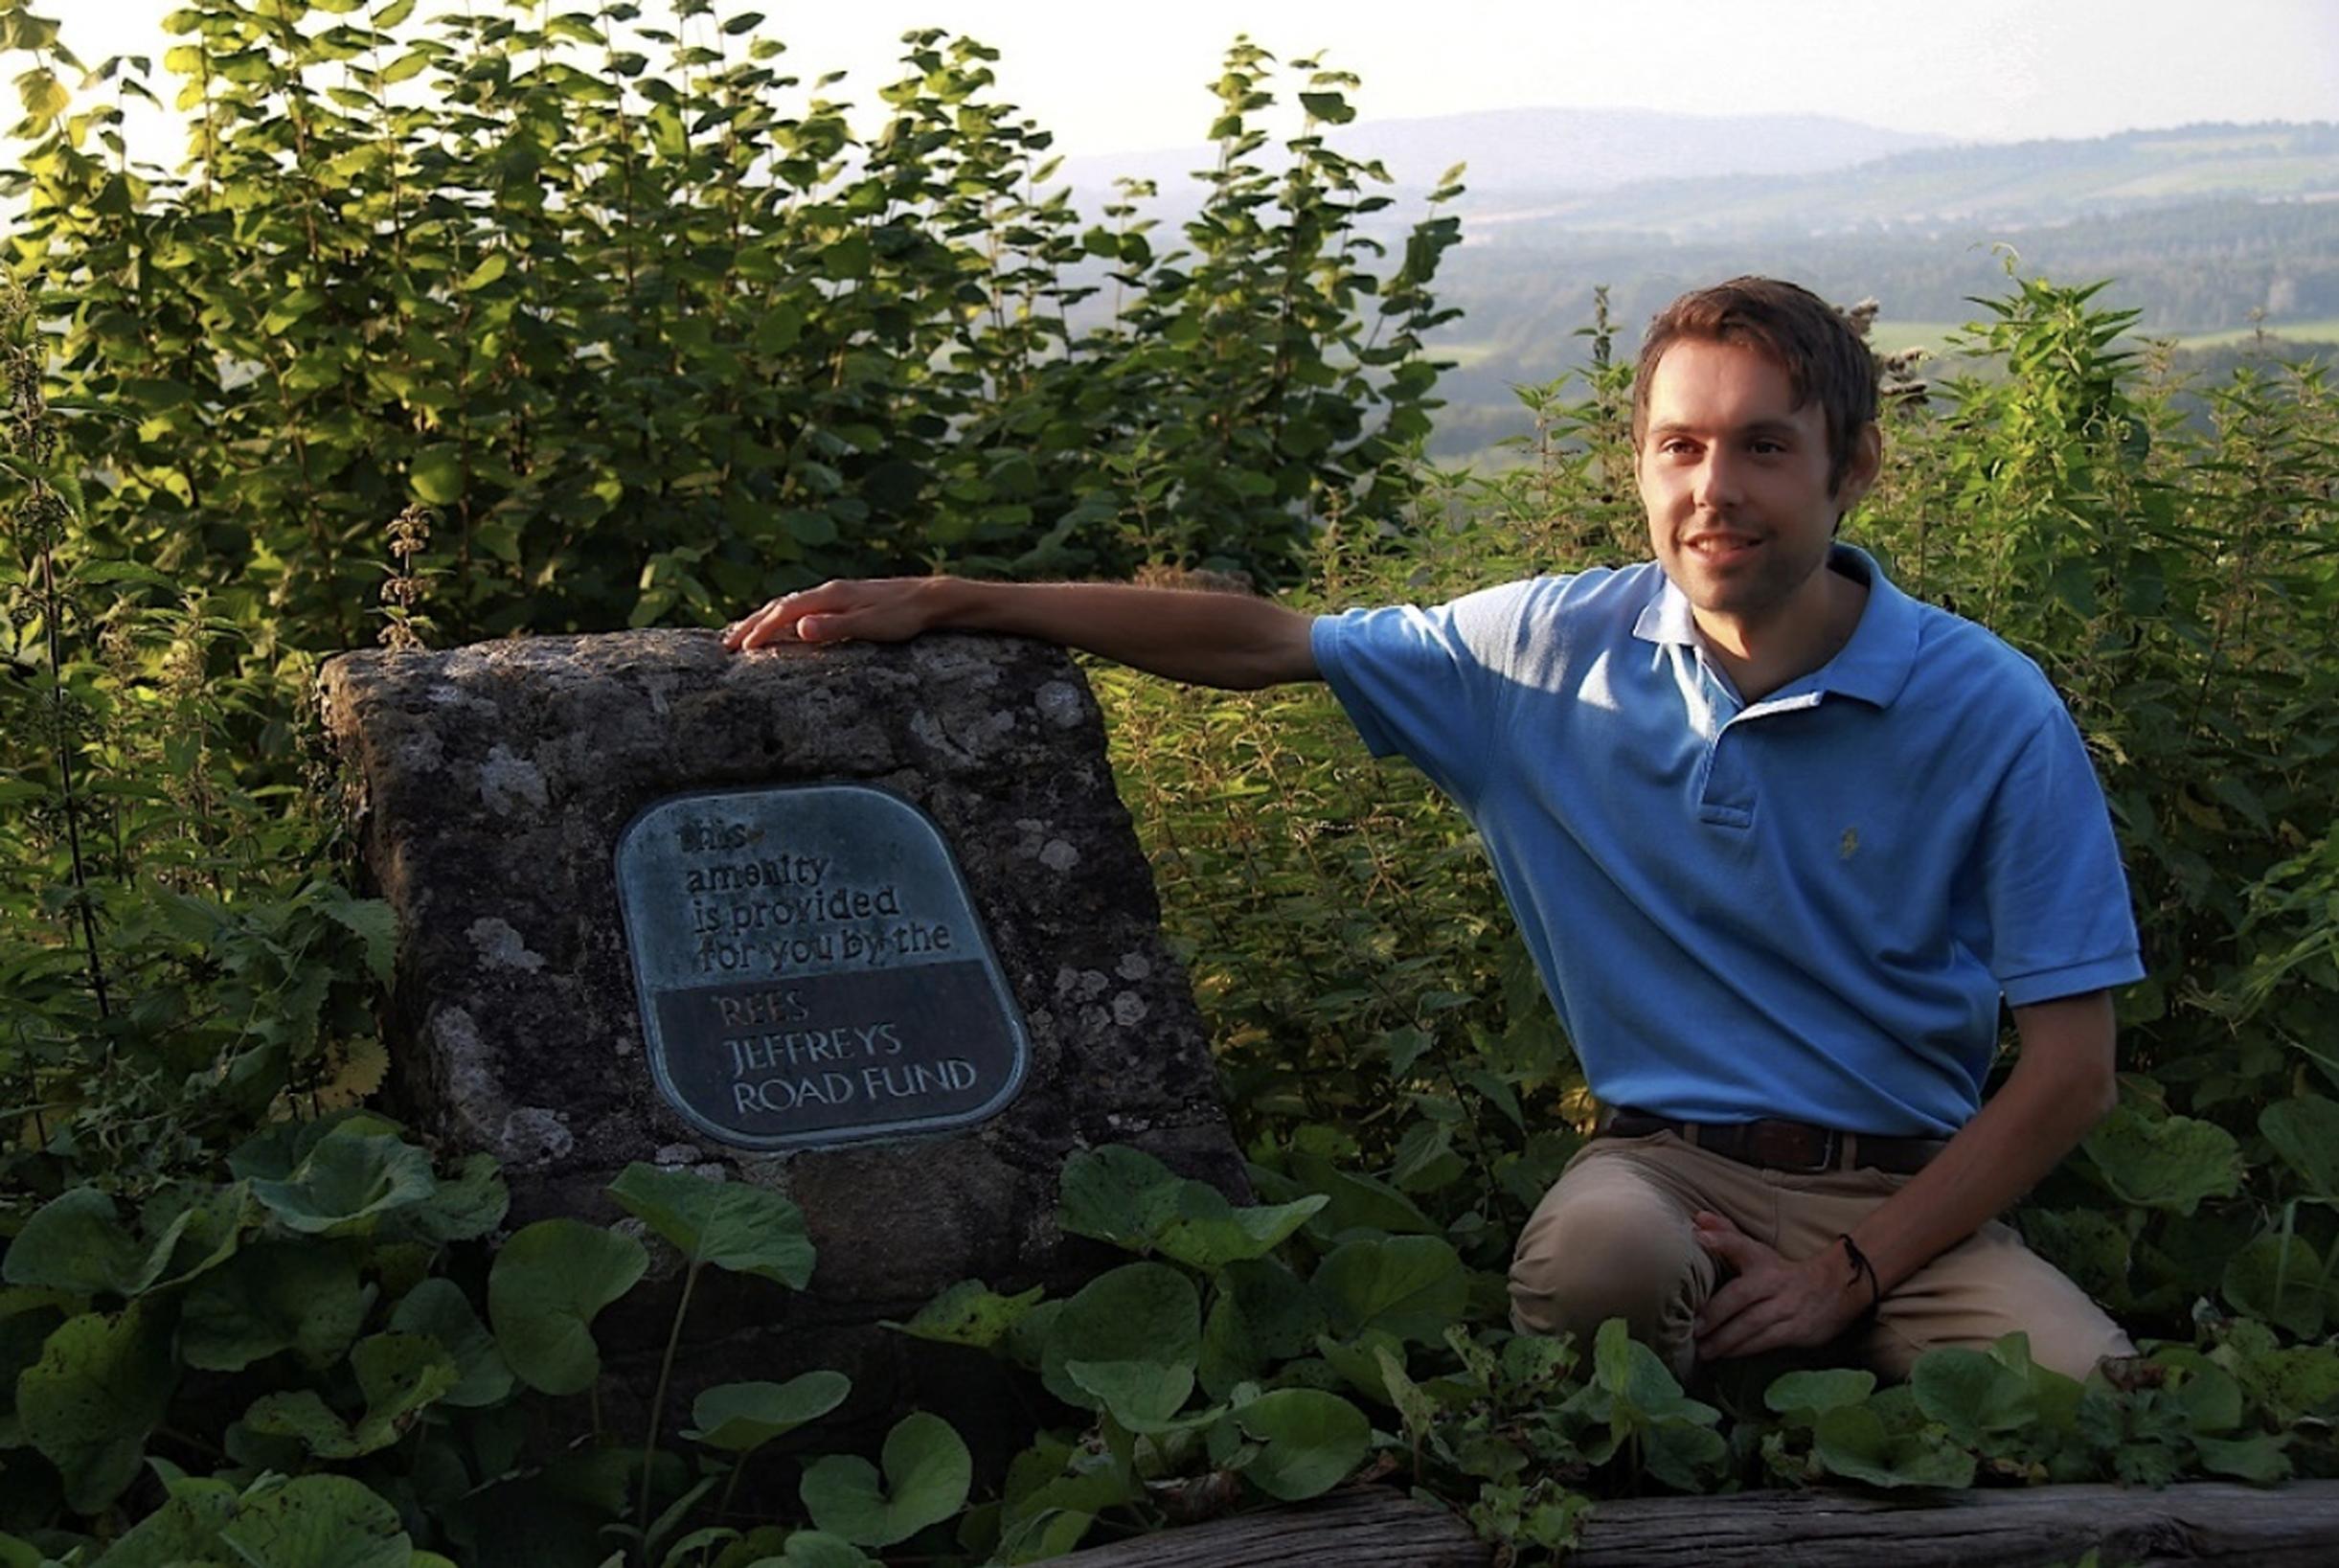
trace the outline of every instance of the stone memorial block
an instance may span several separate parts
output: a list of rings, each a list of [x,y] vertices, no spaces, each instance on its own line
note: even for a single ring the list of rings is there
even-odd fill
[[[830,1363],[869,1384],[900,1375],[905,1339],[871,1330],[961,1279],[1069,1286],[1099,1260],[1054,1222],[1059,1170],[1083,1146],[1130,1143],[1240,1197],[1245,1187],[1190,989],[1161,939],[1153,885],[1109,773],[1099,713],[1077,668],[1057,649],[1018,640],[939,634],[904,646],[788,647],[732,656],[710,631],[506,640],[442,653],[345,653],[320,678],[325,722],[346,765],[363,859],[401,933],[389,1013],[392,1110],[452,1148],[494,1153],[513,1191],[512,1226],[556,1214],[617,1219],[602,1187],[634,1160],[777,1188],[802,1206],[819,1256],[810,1291],[792,1296],[764,1282],[703,1276],[691,1309],[680,1389]],[[597,1326],[614,1365],[655,1360],[672,1307],[670,1290],[639,1289]]]

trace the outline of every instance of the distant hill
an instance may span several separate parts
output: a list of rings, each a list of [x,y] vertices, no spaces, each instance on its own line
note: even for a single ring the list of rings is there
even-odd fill
[[[1832,170],[1647,181],[1593,193],[1552,191],[1538,199],[1512,189],[1472,203],[1465,212],[1490,243],[1534,242],[1545,232],[1621,229],[1682,238],[1830,233],[1941,226],[2053,224],[2227,197],[2264,199],[2339,199],[2339,124],[2202,125],[2082,140],[1939,147],[1903,151]]]
[[[1348,157],[1382,162],[1402,188],[1426,190],[1446,168],[1466,161],[1472,193],[1598,193],[1643,181],[1756,172],[1770,175],[1824,172],[1921,148],[1944,145],[1946,138],[1894,131],[1833,117],[1796,115],[1698,116],[1632,109],[1516,108],[1415,119],[1362,120],[1332,134]],[[1080,192],[1108,190],[1117,177],[1152,179],[1171,204],[1184,200],[1191,172],[1215,161],[1215,148],[1195,147],[1152,152],[1070,159],[1061,173]]]
[[[1580,361],[1594,285],[1606,284],[1626,352],[1650,313],[1684,288],[1750,270],[1795,278],[1840,303],[1878,296],[1887,321],[1934,342],[1938,328],[1977,314],[1968,298],[2003,291],[2002,245],[2019,256],[2022,268],[2066,281],[2117,280],[2105,302],[2140,310],[2139,331],[2179,337],[2265,326],[2320,340],[2339,318],[2339,124],[2199,125],[2072,141],[1911,146],[1925,139],[1817,117],[1703,118],[1628,111],[1512,110],[1339,127],[1330,140],[1350,157],[1383,159],[1398,181],[1398,201],[1371,221],[1382,240],[1421,216],[1421,193],[1448,164],[1466,160],[1462,246],[1447,258],[1435,287],[1439,300],[1465,313],[1438,331],[1432,346],[1458,363],[1442,379],[1432,452],[1448,457],[1477,452],[1526,425],[1511,387],[1549,379]],[[1170,227],[1191,210],[1199,189],[1178,176],[1212,157],[1194,148],[1144,156],[1075,161],[1063,172],[1086,211],[1113,173],[1157,179],[1162,193],[1147,209]]]
[[[1469,243],[1541,246],[1556,237],[1619,231],[1675,239],[2048,225],[2233,197],[2256,200],[2339,200],[2339,123],[2204,124],[2083,139],[1958,145],[1817,116],[1699,117],[1632,110],[1519,109],[1356,125],[1331,132],[1332,143],[1351,158],[1381,160],[1397,180],[1397,194],[1418,197],[1453,163],[1468,165],[1459,208]],[[1161,193],[1153,211],[1172,222],[1192,209],[1201,189],[1188,175],[1215,158],[1211,148],[1070,159],[1059,173],[1086,207],[1120,175],[1155,180]],[[1409,222],[1419,207],[1402,200],[1380,222]]]

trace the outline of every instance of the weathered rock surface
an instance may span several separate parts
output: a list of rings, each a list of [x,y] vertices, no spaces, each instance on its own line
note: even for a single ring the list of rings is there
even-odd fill
[[[707,631],[645,632],[495,642],[443,653],[350,653],[329,663],[320,683],[325,721],[347,765],[363,857],[401,928],[390,1030],[397,1108],[448,1146],[494,1153],[512,1187],[514,1226],[553,1214],[616,1218],[602,1186],[636,1159],[778,1188],[804,1208],[820,1256],[810,1293],[797,1298],[762,1282],[704,1278],[692,1307],[684,1391],[725,1377],[771,1377],[825,1359],[875,1383],[899,1373],[900,1337],[860,1331],[965,1277],[1005,1288],[1072,1280],[1096,1255],[1058,1237],[1053,1216],[1061,1164],[1082,1146],[1127,1142],[1238,1195],[1245,1186],[1185,974],[1161,942],[1154,888],[1106,765],[1100,714],[1078,669],[1056,649],[1014,640],[939,634],[903,647],[783,648],[734,657]],[[945,833],[1030,1033],[1031,1070],[1018,1099],[991,1120],[951,1134],[760,1154],[715,1144],[669,1108],[649,1076],[612,865],[619,832],[643,807],[678,792],[812,782],[874,784],[922,807]],[[672,1292],[644,1288],[603,1319],[602,1340],[617,1360],[657,1353]]]

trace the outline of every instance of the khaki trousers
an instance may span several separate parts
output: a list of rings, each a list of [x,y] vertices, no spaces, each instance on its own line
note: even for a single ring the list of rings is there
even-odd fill
[[[1697,1148],[1669,1130],[1637,1138],[1598,1138],[1575,1155],[1523,1231],[1510,1275],[1512,1324],[1521,1331],[1589,1338],[1605,1319],[1619,1316],[1686,1381],[1695,1370],[1693,1318],[1720,1282],[1719,1266],[1692,1238],[1692,1215],[1709,1208],[1790,1260],[1811,1256],[1828,1245],[1910,1178],[1867,1169],[1808,1174],[1761,1170]],[[2069,1279],[2029,1250],[2010,1228],[1994,1220],[1914,1273],[1884,1298],[1873,1323],[1852,1329],[1819,1359],[1870,1366],[1888,1378],[1902,1378],[1919,1353],[1943,1345],[1981,1349],[2013,1329],[2027,1331],[2034,1362],[2083,1378],[2101,1357],[2134,1354],[2128,1337]]]

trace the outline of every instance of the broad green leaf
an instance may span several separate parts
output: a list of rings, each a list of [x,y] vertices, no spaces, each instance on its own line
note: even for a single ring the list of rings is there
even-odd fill
[[[1069,1361],[1100,1362],[1150,1361],[1163,1365],[1193,1365],[1199,1355],[1200,1303],[1192,1278],[1168,1264],[1138,1261],[1103,1274],[1063,1303],[1049,1325],[1042,1355],[1042,1377],[1050,1392],[1067,1402],[1095,1410],[1099,1403],[1066,1370]]]
[[[1593,1361],[1593,1385],[1631,1412],[1649,1419],[1683,1418],[1703,1424],[1718,1419],[1714,1408],[1688,1398],[1665,1362],[1648,1347],[1631,1336],[1622,1318],[1607,1319],[1596,1332]]]
[[[1646,1470],[1663,1484],[1681,1491],[1694,1493],[1710,1489],[1728,1453],[1729,1444],[1720,1433],[1710,1426],[1676,1419],[1656,1422],[1642,1438],[1642,1462]]]
[[[1168,1218],[1180,1178],[1153,1155],[1127,1146],[1112,1145],[1076,1153],[1066,1163],[1059,1179],[1059,1222],[1063,1231],[1143,1252]]]
[[[2339,1203],[2339,1103],[2318,1095],[2304,1094],[2275,1102],[2260,1111],[2258,1124],[2260,1131],[2312,1193]]]
[[[551,1395],[577,1394],[590,1387],[600,1373],[600,1357],[589,1329],[594,1316],[629,1290],[647,1269],[647,1252],[635,1238],[564,1216],[536,1222],[516,1233],[499,1251],[488,1276],[488,1313],[497,1344],[512,1372],[528,1386]]]
[[[876,1559],[870,1557],[849,1540],[824,1531],[804,1530],[795,1532],[788,1536],[780,1557],[750,1564],[749,1568],[883,1568]]]
[[[2222,1273],[2221,1287],[2226,1298],[2240,1312],[2268,1321],[2302,1338],[2318,1337],[2326,1321],[2331,1293],[2326,1278],[2324,1261],[2305,1237],[2275,1232],[2257,1238],[2231,1258]]]
[[[345,1245],[311,1241],[263,1241],[245,1246],[228,1263],[197,1280],[185,1297],[180,1321],[180,1354],[190,1367],[230,1373],[288,1349],[311,1366],[322,1366],[339,1357],[357,1337],[368,1301],[354,1258]]]
[[[1069,1553],[1078,1548],[1095,1522],[1096,1514],[1075,1509],[1046,1508],[1017,1519],[1003,1532],[993,1561],[1009,1565],[1038,1563]]]
[[[67,1503],[79,1514],[96,1514],[109,1505],[137,1474],[148,1434],[163,1420],[177,1380],[167,1320],[143,1303],[118,1314],[87,1313],[67,1321],[48,1337],[40,1360],[18,1376],[16,1409],[28,1440],[60,1471]]]
[[[248,1186],[239,1182],[217,1187],[197,1184],[168,1187],[148,1201],[141,1215],[141,1229],[153,1239],[147,1266],[154,1272],[144,1287],[152,1292],[190,1284],[227,1263],[242,1247],[246,1226],[253,1217]]]
[[[1230,1262],[1263,1257],[1330,1201],[1325,1194],[1312,1194],[1283,1205],[1238,1208],[1210,1184],[1178,1176],[1151,1155],[1121,1145],[1078,1154],[1067,1165],[1061,1180],[1061,1224],[1067,1232],[1108,1241],[1139,1253],[1155,1252],[1213,1274]]]
[[[1282,1205],[1235,1207],[1212,1186],[1196,1181],[1185,1181],[1178,1190],[1173,1216],[1161,1230],[1154,1243],[1161,1255],[1213,1275],[1229,1263],[1262,1259],[1331,1201],[1326,1194],[1311,1194]]]
[[[23,73],[15,80],[25,115],[38,125],[44,125],[65,112],[71,102],[70,94],[52,71],[42,67]]]
[[[1352,120],[1356,112],[1338,92],[1303,92],[1299,96],[1306,111],[1311,118],[1332,125],[1343,125]]]
[[[370,1335],[352,1349],[351,1365],[367,1404],[364,1422],[392,1424],[401,1434],[417,1413],[437,1401],[457,1385],[461,1374],[447,1350],[432,1337],[410,1332],[391,1331]]]
[[[2210,1355],[2213,1362],[2232,1374],[2279,1424],[2286,1427],[2305,1416],[2339,1416],[2339,1350],[2327,1345],[2280,1348],[2267,1326],[2249,1320],[2234,1322],[2223,1341]]]
[[[15,1409],[19,1375],[40,1360],[46,1341],[81,1303],[79,1297],[57,1293],[15,1290],[6,1292],[5,1309],[0,1311],[0,1449],[28,1446]]]
[[[320,891],[315,906],[329,919],[359,938],[364,949],[368,970],[378,985],[389,986],[396,955],[397,929],[395,913],[385,899],[353,898],[336,885]]]
[[[2214,1474],[2228,1475],[2260,1486],[2273,1486],[2290,1477],[2293,1464],[2286,1450],[2289,1435],[2261,1433],[2239,1439],[2195,1437],[2195,1446],[2204,1468]]]
[[[1135,1434],[1159,1434],[1171,1428],[1195,1385],[1192,1362],[1164,1363],[1148,1360],[1102,1362],[1072,1360],[1065,1363],[1065,1374],[1120,1424]]]
[[[1399,1366],[1403,1365],[1404,1343],[1384,1329],[1372,1329],[1352,1342],[1343,1342],[1328,1334],[1317,1336],[1316,1349],[1332,1371],[1354,1391],[1380,1404],[1393,1405],[1397,1402],[1384,1377],[1384,1363],[1393,1356]]]
[[[817,1369],[783,1383],[748,1382],[719,1385],[700,1393],[693,1404],[693,1428],[684,1430],[683,1437],[719,1449],[742,1455],[839,1407],[851,1392],[851,1381],[843,1373]]]
[[[1310,1283],[1325,1304],[1337,1332],[1352,1339],[1369,1328],[1381,1328],[1405,1340],[1427,1344],[1439,1342],[1448,1325],[1460,1319],[1467,1304],[1468,1281],[1465,1267],[1451,1245],[1438,1238],[1402,1236],[1382,1239],[1358,1239],[1340,1246],[1321,1262]]]
[[[1243,1476],[1270,1497],[1288,1502],[1318,1496],[1335,1487],[1360,1465],[1371,1447],[1371,1426],[1364,1414],[1347,1399],[1319,1390],[1297,1388],[1272,1391],[1237,1409],[1231,1417],[1247,1436],[1263,1445],[1243,1467]]]
[[[434,506],[451,506],[462,494],[464,480],[462,454],[459,448],[451,444],[441,443],[420,449],[413,458],[410,468],[410,481],[415,494],[425,503]]]
[[[148,586],[176,591],[179,584],[167,575],[140,562],[122,559],[83,560],[73,568],[71,580],[78,584],[109,584],[126,581]]]
[[[2177,1403],[2186,1411],[2189,1424],[2196,1437],[2232,1432],[2244,1420],[2244,1403],[2238,1382],[2227,1371],[2194,1354],[2191,1363],[2173,1394]]]
[[[867,277],[870,271],[873,258],[873,247],[869,239],[856,234],[830,243],[820,251],[818,260],[824,275],[830,280],[843,281]]]
[[[1041,1298],[1045,1287],[1036,1286],[1011,1297],[995,1294],[983,1281],[964,1281],[943,1290],[922,1307],[913,1318],[895,1327],[915,1337],[946,1343],[965,1345],[987,1350],[998,1345]]]
[[[242,1207],[242,1190],[233,1187],[203,1193],[170,1188],[149,1202],[146,1218],[150,1241],[141,1241],[121,1224],[113,1199],[93,1187],[70,1189],[35,1212],[8,1249],[3,1276],[11,1284],[64,1290],[82,1297],[109,1294],[134,1298],[163,1283],[167,1274],[176,1284],[216,1266],[235,1251]]]
[[[318,1120],[284,1121],[269,1124],[238,1146],[228,1158],[231,1173],[246,1181],[286,1181],[323,1140],[335,1134],[361,1135],[396,1134],[402,1129],[390,1119],[369,1111],[352,1111]]]
[[[1989,1439],[2003,1433],[2022,1431],[2035,1425],[2037,1414],[2029,1380],[1987,1352],[1957,1347],[1943,1347],[1920,1354],[1911,1370],[1909,1383],[1919,1407],[1931,1419],[1942,1423],[1956,1442],[1971,1446],[1987,1446]]]
[[[354,1422],[343,1421],[312,1389],[265,1394],[246,1412],[245,1426],[261,1435],[297,1438],[319,1459],[345,1460],[378,1451],[397,1442],[420,1411],[445,1395],[460,1379],[454,1361],[435,1340],[418,1334],[391,1332],[363,1339],[352,1349],[350,1359],[367,1408]]]
[[[1195,1373],[1215,1399],[1226,1398],[1238,1383],[1262,1379],[1272,1363],[1305,1353],[1328,1324],[1324,1305],[1299,1277],[1274,1259],[1258,1259],[1248,1263],[1228,1263],[1216,1280],[1216,1297],[1210,1305],[1210,1318],[1202,1327],[1202,1350]]]
[[[368,1233],[380,1216],[429,1199],[438,1190],[427,1153],[393,1134],[338,1130],[318,1142],[285,1180],[255,1180],[252,1193],[284,1228],[303,1234],[329,1237]]]
[[[67,1190],[34,1213],[9,1246],[0,1275],[9,1284],[53,1288],[86,1297],[102,1294],[136,1295],[149,1280],[148,1249],[121,1225],[113,1198],[92,1186]],[[155,1273],[168,1254],[155,1261]]]
[[[1865,1404],[1838,1406],[1820,1415],[1814,1429],[1813,1453],[1832,1474],[1884,1488],[1925,1487],[1965,1488],[1972,1484],[1976,1466],[1974,1456],[1927,1432],[1890,1433],[1874,1409]]]
[[[487,1236],[502,1223],[510,1208],[510,1194],[497,1162],[492,1155],[476,1152],[465,1157],[452,1177],[439,1180],[431,1196],[401,1210],[392,1217],[390,1229],[433,1244],[474,1239]]]
[[[1562,1337],[1514,1333],[1504,1340],[1498,1360],[1500,1375],[1507,1384],[1520,1389],[1554,1385],[1577,1364],[1578,1357],[1571,1342]],[[1449,1343],[1459,1330],[1449,1330]]]
[[[506,252],[496,250],[483,259],[463,281],[460,286],[466,292],[482,288],[501,279],[509,269],[510,258]]]
[[[261,1397],[247,1410],[241,1422],[245,1429],[260,1436],[296,1440],[312,1456],[327,1459],[347,1459],[371,1451],[347,1422],[337,1416],[314,1389],[277,1391]]]
[[[1218,1302],[1232,1302],[1239,1310],[1239,1325],[1257,1352],[1277,1360],[1302,1355],[1330,1322],[1322,1297],[1284,1264],[1271,1258],[1228,1265],[1215,1282]]]
[[[2061,1373],[2037,1365],[2032,1357],[2027,1331],[2017,1330],[2007,1333],[1989,1346],[1987,1353],[2014,1375],[2027,1389],[2037,1434],[2065,1434],[2074,1430],[2077,1409],[2083,1393],[2081,1382]]]
[[[1790,1418],[1798,1424],[1808,1425],[1820,1415],[1841,1406],[1856,1404],[1866,1399],[1876,1386],[1876,1375],[1862,1369],[1793,1370],[1773,1380],[1764,1393],[1764,1404],[1772,1411]]]
[[[236,1487],[218,1480],[193,1480],[175,1484],[163,1505],[141,1520],[107,1550],[103,1559],[108,1568],[186,1568],[216,1558],[219,1530],[232,1521],[240,1503]]]
[[[2178,1116],[2152,1119],[2125,1104],[2115,1109],[2086,1139],[2083,1147],[2109,1188],[2127,1203],[2191,1216],[2203,1198],[2231,1195],[2240,1189],[2241,1154],[2232,1135],[2214,1124]]]
[[[929,1526],[953,1516],[965,1506],[972,1480],[971,1455],[953,1428],[940,1417],[917,1412],[897,1424],[887,1436],[881,1455],[882,1472],[855,1456],[829,1456],[814,1461],[804,1472],[799,1494],[817,1528],[863,1547],[895,1546]]]
[[[1398,1190],[1368,1176],[1343,1171],[1319,1155],[1294,1153],[1289,1161],[1292,1173],[1307,1191],[1328,1196],[1331,1201],[1314,1218],[1309,1231],[1329,1240],[1339,1240],[1353,1232],[1384,1232],[1393,1234],[1433,1236],[1442,1229]]]
[[[1435,1427],[1438,1412],[1434,1401],[1409,1375],[1401,1347],[1394,1351],[1386,1345],[1375,1345],[1374,1352],[1380,1369],[1382,1384],[1389,1401],[1398,1412],[1408,1440],[1417,1444],[1422,1442]]]
[[[494,1405],[508,1395],[514,1379],[487,1327],[480,1321],[461,1288],[446,1279],[422,1281],[399,1300],[390,1318],[391,1327],[401,1333],[425,1335],[443,1349],[458,1372],[457,1381],[443,1393],[443,1402],[461,1409]]]
[[[238,1568],[411,1568],[413,1543],[400,1527],[397,1508],[359,1482],[343,1476],[312,1475],[294,1479],[272,1490],[256,1489],[239,1504],[235,1519],[220,1529],[218,1537]]]
[[[736,1181],[713,1180],[686,1170],[666,1170],[636,1161],[606,1188],[619,1203],[678,1250],[690,1265],[704,1263],[730,1271],[753,1275],[797,1290],[807,1285],[816,1259],[800,1208],[780,1193]]]

